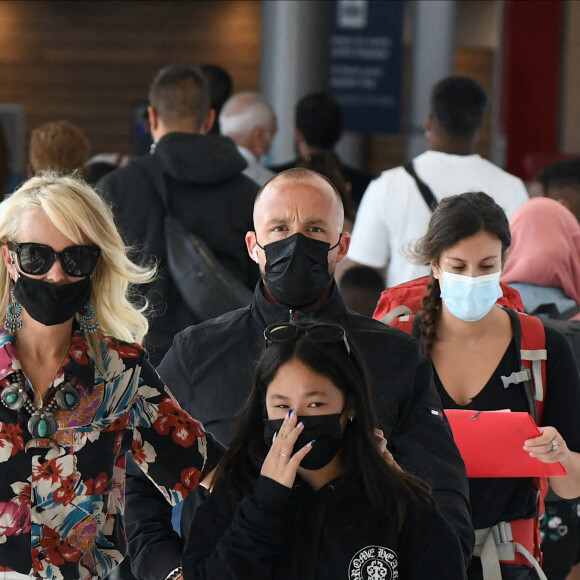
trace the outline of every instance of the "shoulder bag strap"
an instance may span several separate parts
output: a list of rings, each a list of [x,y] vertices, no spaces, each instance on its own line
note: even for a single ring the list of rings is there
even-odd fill
[[[412,176],[415,181],[420,192],[424,200],[431,212],[432,212],[438,207],[438,202],[434,195],[432,191],[425,182],[420,179],[416,172],[412,161],[411,161],[404,165],[404,169]]]
[[[140,164],[147,174],[153,183],[155,190],[162,200],[166,213],[168,208],[168,194],[167,185],[163,173],[153,160],[150,159],[143,156],[135,161]]]

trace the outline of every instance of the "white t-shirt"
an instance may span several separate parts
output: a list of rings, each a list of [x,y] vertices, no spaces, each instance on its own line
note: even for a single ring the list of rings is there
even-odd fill
[[[408,261],[401,250],[408,247],[425,234],[432,214],[422,197],[414,180],[402,166],[384,172],[369,184],[360,204],[353,229],[348,258],[355,262],[376,268],[387,267],[386,284],[389,287],[428,274],[428,268],[416,265]],[[516,210],[529,199],[524,182],[476,154],[467,156],[453,155],[435,151],[427,151],[412,160],[416,173],[431,189],[438,201],[445,197],[470,191],[483,191],[492,197],[505,211],[509,219]]]

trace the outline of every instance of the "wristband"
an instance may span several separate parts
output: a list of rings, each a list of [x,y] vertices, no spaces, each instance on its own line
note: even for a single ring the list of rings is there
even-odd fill
[[[174,569],[173,569],[165,578],[164,580],[177,580],[177,579],[182,573],[182,567],[178,567]]]

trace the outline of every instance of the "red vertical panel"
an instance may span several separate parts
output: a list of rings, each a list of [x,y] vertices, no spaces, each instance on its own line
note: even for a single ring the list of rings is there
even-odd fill
[[[559,140],[560,64],[562,49],[562,26],[563,0],[507,0],[504,4],[504,16],[502,46],[502,93],[501,111],[502,129],[507,139],[506,163],[508,171],[526,179],[530,179],[524,161],[531,156],[541,154],[553,154],[557,152]]]

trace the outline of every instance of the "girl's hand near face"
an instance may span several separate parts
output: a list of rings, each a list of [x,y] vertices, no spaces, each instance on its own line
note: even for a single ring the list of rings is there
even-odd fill
[[[303,423],[297,424],[297,416],[295,410],[291,409],[286,416],[279,431],[275,436],[271,447],[262,465],[261,474],[289,488],[293,485],[299,465],[302,460],[312,448],[312,443],[307,444],[293,455],[292,452],[297,439],[303,428]]]

